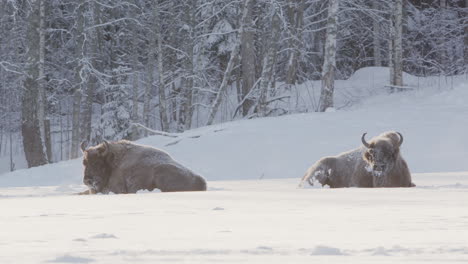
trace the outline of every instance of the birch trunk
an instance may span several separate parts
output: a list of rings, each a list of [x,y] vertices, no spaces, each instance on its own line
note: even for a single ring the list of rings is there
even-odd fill
[[[443,75],[448,75],[449,68],[448,66],[450,62],[449,63],[448,49],[446,36],[447,32],[441,32],[441,33],[437,40],[438,46],[438,53],[440,69],[441,70]],[[450,20],[450,15],[448,14],[447,7],[447,0],[439,0],[439,4],[440,20],[441,20],[440,24],[444,24],[447,22],[446,21]]]
[[[264,60],[261,78],[260,85],[260,93],[258,111],[259,116],[268,116],[268,105],[267,101],[268,89],[273,81],[274,82],[273,78],[274,74],[274,65],[277,49],[276,43],[278,42],[280,34],[280,19],[275,11],[271,19],[271,35],[269,43],[270,43],[269,47],[267,50]]]
[[[131,118],[133,122],[137,123],[139,122],[138,111],[139,113],[139,108],[138,103],[139,105],[138,98],[139,94],[138,75],[138,71],[135,66],[136,62],[135,58],[133,62],[134,67],[132,75],[132,111]]]
[[[391,10],[389,20],[390,24],[389,29],[388,52],[388,61],[389,75],[389,79],[390,85],[395,85],[395,34],[395,14],[396,6],[395,2],[390,2]],[[395,91],[393,90],[395,89],[391,88],[391,92]]]
[[[466,23],[464,29],[464,56],[465,74],[467,74],[468,72],[468,23]],[[465,8],[468,8],[468,0],[465,0]]]
[[[162,35],[162,22],[161,15],[159,10],[160,6],[156,2],[156,6],[154,12],[155,19],[156,23],[155,24],[157,43],[158,80],[159,109],[160,116],[161,122],[161,131],[169,131],[169,125],[167,113],[167,105],[165,83],[164,76],[163,51],[162,40],[163,42]]]
[[[464,56],[465,62],[464,60],[465,68],[465,74],[468,73],[468,23],[466,23],[465,25],[464,32],[465,30],[464,45]],[[465,0],[465,8],[468,8],[468,0]]]
[[[31,0],[32,8],[27,19],[28,25],[27,38],[28,42],[27,61],[27,77],[24,83],[24,90],[22,98],[22,118],[21,127],[25,157],[29,167],[39,166],[47,163],[47,159],[44,150],[44,145],[41,136],[41,129],[38,115],[40,106],[38,99],[40,95],[40,67],[41,59],[40,32],[39,32],[41,16],[41,0],[37,0],[32,2]]]
[[[150,43],[148,53],[148,61],[146,66],[147,78],[147,82],[144,93],[143,116],[143,122],[146,127],[150,127],[150,117],[151,97],[152,97],[151,93],[153,89],[154,79],[155,60],[156,52],[156,35],[153,30],[155,29],[150,29]],[[148,134],[145,130],[145,136],[148,136]],[[153,24],[153,27],[157,26]]]
[[[286,78],[286,83],[292,85],[296,84],[297,78],[297,70],[298,66],[299,50],[301,45],[302,31],[303,20],[304,6],[304,0],[297,1],[295,0],[289,0],[288,5],[289,29],[291,33],[289,44],[290,51],[288,60]]]
[[[374,65],[377,66],[382,66],[381,50],[380,45],[380,39],[381,29],[380,24],[378,20],[374,18],[373,21],[373,45],[374,61]],[[378,1],[372,1],[372,8],[375,10],[380,10],[378,3]]]
[[[134,123],[138,123],[139,121],[138,112],[139,114],[139,104],[138,100],[139,94],[139,78],[138,55],[138,51],[137,40],[133,37],[131,40],[131,53],[132,71],[133,69],[132,78],[132,109],[131,118]],[[132,9],[131,15],[133,19],[138,19],[136,11]],[[132,31],[137,33],[137,28],[134,26],[132,26]],[[134,5],[138,6],[138,1],[135,1]]]
[[[231,78],[232,72],[233,67],[239,52],[240,46],[240,42],[244,33],[244,24],[243,22],[248,15],[249,10],[248,8],[252,0],[245,0],[243,6],[243,13],[242,17],[240,21],[241,21],[238,32],[239,36],[230,55],[230,58],[223,76],[223,79],[219,89],[216,97],[212,104],[211,110],[209,114],[208,120],[206,126],[213,124],[215,117],[217,113],[228,84],[229,79]]]
[[[403,86],[403,63],[402,59],[403,51],[402,42],[403,28],[402,24],[403,18],[403,0],[396,0],[395,7],[395,42],[394,40],[395,45],[394,50],[395,50],[394,65],[394,81],[393,85],[398,86]]]
[[[244,14],[240,23],[243,24],[243,34],[240,36],[241,40],[240,48],[241,56],[242,84],[242,96],[244,100],[242,107],[242,112],[243,116],[246,116],[254,103],[252,99],[245,98],[253,87],[255,80],[255,42],[254,44],[255,31],[253,23],[253,8],[256,0],[250,0],[244,8]]]
[[[45,148],[44,150],[47,155],[48,162],[52,160],[52,154],[51,145],[46,143],[46,138],[51,136],[47,135],[45,126],[47,117],[46,116],[46,102],[47,104],[45,86],[46,86],[45,73],[45,9],[45,0],[39,0],[39,26],[38,30],[39,36],[39,61],[38,68],[39,72],[38,83],[39,94],[38,99],[38,117],[41,135],[41,139]]]
[[[13,133],[12,129],[13,125],[12,124],[11,115],[9,115],[9,144],[10,142],[9,147],[10,165],[10,171],[14,171],[15,167],[13,160],[13,150],[12,146],[13,138]],[[11,107],[10,108],[11,110]],[[29,164],[28,165],[29,167]]]
[[[75,68],[73,100],[72,119],[72,138],[70,156],[71,159],[77,158],[79,153],[79,146],[81,138],[80,131],[81,101],[82,97],[82,88],[84,83],[83,72],[82,74],[83,65],[81,60],[84,58],[84,51],[83,47],[84,43],[84,37],[83,33],[84,25],[83,11],[84,7],[84,0],[81,0],[77,9],[77,27],[75,33],[76,42],[75,45],[75,58],[77,61]]]
[[[82,130],[81,132],[83,140],[86,140],[90,145],[91,141],[92,118],[93,106],[93,99],[94,101],[96,87],[98,83],[98,80],[94,74],[90,74],[87,84],[86,97],[83,111]],[[99,28],[95,28],[90,31],[90,49],[91,55],[90,62],[92,66],[95,70],[99,71],[98,66],[94,58],[98,57],[99,51],[99,43],[100,39]],[[94,26],[100,23],[100,16],[98,3],[89,3],[90,9],[91,9],[90,24]]]
[[[154,80],[154,56],[155,56],[154,52],[149,52],[148,57],[148,63],[146,69],[148,78],[147,80],[147,84],[145,88],[144,96],[143,115],[143,120],[146,127],[150,127],[149,120],[150,122],[150,113],[151,93],[152,89]],[[150,50],[154,49],[150,46]],[[147,132],[145,132],[145,136],[147,136]]]
[[[388,56],[388,60],[389,76],[390,84],[392,85],[396,85],[394,84],[395,76],[394,57],[395,52],[394,47],[394,41],[393,26],[393,22],[390,31],[390,38],[388,42],[388,51],[389,49]],[[393,92],[393,87],[392,90]]]
[[[185,65],[186,76],[184,97],[184,106],[183,104],[184,112],[184,129],[187,130],[191,128],[192,119],[193,113],[193,93],[195,71],[195,65],[196,61],[194,51],[195,47],[194,38],[195,31],[194,14],[195,9],[196,11],[195,1],[188,1],[185,6],[185,12],[187,20],[187,23],[190,27],[188,39],[188,42],[186,46],[186,51],[187,57]]]
[[[339,0],[329,0],[328,13],[326,36],[325,47],[324,61],[322,69],[322,82],[321,93],[318,112],[325,112],[329,108],[334,106],[333,98],[334,92],[334,85],[336,62],[336,44],[338,21],[337,22],[338,17],[337,16],[339,5]]]
[[[0,129],[0,155],[2,154],[3,146],[3,140],[4,130],[3,125]]]
[[[44,128],[45,136],[44,143],[46,147],[46,153],[48,158],[48,162],[50,163],[54,163],[53,162],[52,143],[50,119],[45,119],[44,122]]]

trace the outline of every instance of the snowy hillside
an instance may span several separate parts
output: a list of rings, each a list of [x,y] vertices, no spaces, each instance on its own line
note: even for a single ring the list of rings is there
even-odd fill
[[[366,131],[370,137],[388,130],[400,131],[404,137],[402,153],[409,163],[412,172],[445,172],[468,171],[468,136],[468,81],[462,83],[464,76],[459,76],[453,89],[446,88],[439,90],[436,79],[427,78],[422,80],[407,75],[409,85],[427,83],[426,87],[414,91],[391,94],[386,93],[381,89],[379,93],[365,100],[361,99],[354,107],[325,113],[306,113],[270,118],[236,121],[187,131],[176,138],[154,136],[143,139],[137,142],[166,150],[176,159],[203,175],[209,180],[225,180],[271,178],[299,178],[309,166],[321,157],[328,155],[334,155],[360,145],[360,136]],[[73,160],[26,170],[22,170],[0,175],[0,187],[16,186],[80,184],[82,175],[81,160]],[[355,98],[365,90],[371,90],[368,86],[359,87],[359,83],[370,84],[365,78],[374,78],[383,82],[384,76],[381,68],[369,68],[357,72],[350,80],[344,81],[337,87],[337,98],[343,99],[346,90],[353,92]],[[375,87],[383,87],[384,83],[380,83]]]
[[[0,206],[3,210],[0,219],[0,263],[159,263],[163,262],[188,263],[226,262],[231,263],[344,263],[466,263],[468,259],[468,107],[468,82],[463,83],[460,77],[452,89],[439,89],[435,86],[389,95],[382,90],[367,99],[359,95],[359,81],[350,80],[336,90],[343,95],[348,84],[357,99],[353,106],[327,113],[306,113],[279,117],[238,121],[188,131],[175,138],[152,136],[138,142],[167,150],[173,157],[208,179],[209,191],[201,193],[163,193],[143,191],[135,195],[111,195],[77,196],[71,194],[86,189],[82,184],[82,165],[79,159],[0,175]],[[299,180],[307,168],[322,156],[335,154],[359,146],[362,132],[374,136],[386,130],[398,130],[405,136],[401,154],[407,159],[417,187],[408,189],[330,189],[317,187],[298,189]]]

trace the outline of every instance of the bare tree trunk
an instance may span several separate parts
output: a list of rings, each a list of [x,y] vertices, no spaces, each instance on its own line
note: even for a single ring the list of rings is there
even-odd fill
[[[63,137],[63,128],[62,111],[62,104],[59,100],[58,108],[59,106],[58,112],[59,110],[60,122],[60,161],[64,160],[63,159],[63,142],[64,138]]]
[[[40,28],[41,4],[41,0],[37,0],[35,1],[31,1],[32,9],[28,17],[28,34],[27,32],[28,45],[27,62],[28,60],[27,73],[27,77],[24,83],[24,90],[22,98],[22,121],[21,125],[22,131],[24,152],[29,167],[39,166],[47,163],[47,159],[43,149],[45,149],[42,141],[38,114],[39,110],[40,82],[39,83],[40,74],[41,50],[40,43],[40,34],[38,28]]]
[[[374,18],[373,21],[373,45],[374,61],[374,65],[377,66],[382,66],[380,39],[381,29],[380,24],[378,20]],[[372,8],[375,10],[380,10],[378,3],[378,1],[372,1]]]
[[[163,51],[162,40],[163,42],[162,35],[162,23],[161,14],[159,10],[160,6],[156,2],[156,6],[154,10],[154,14],[156,23],[155,24],[157,43],[157,48],[158,70],[158,83],[159,105],[159,110],[161,121],[161,131],[169,131],[169,125],[167,113],[167,105],[165,83],[164,76]]]
[[[394,81],[393,85],[399,86],[403,86],[403,63],[402,58],[403,52],[402,41],[403,29],[402,25],[403,15],[403,0],[396,0],[395,7],[395,48],[394,46],[395,53],[394,62]]]
[[[339,5],[339,0],[329,0],[328,13],[327,27],[325,49],[324,61],[322,71],[322,82],[321,93],[318,112],[325,112],[329,108],[334,106],[333,98],[334,92],[334,85],[336,62],[336,41],[338,25],[338,16],[337,16]]]
[[[138,46],[136,38],[131,38],[131,52],[132,76],[132,106],[131,119],[133,123],[139,123],[139,75],[138,50]],[[138,130],[135,126],[131,126],[129,133],[129,140],[136,140],[140,138]],[[134,9],[131,12],[132,19],[137,19],[138,15]],[[137,33],[137,28],[134,26],[132,26],[132,31]],[[138,6],[138,1],[134,1],[134,5]]]
[[[74,93],[73,92],[72,119],[72,135],[71,144],[70,155],[70,159],[73,159],[78,157],[78,148],[80,141],[80,122],[81,104],[81,100],[82,96],[81,92],[81,88],[77,87],[76,87]],[[82,86],[81,85],[81,84],[76,84],[76,86]]]
[[[150,119],[150,113],[151,93],[152,89],[154,80],[154,56],[155,56],[154,52],[149,52],[148,56],[147,73],[148,78],[146,87],[145,88],[144,98],[143,113],[143,120],[146,127],[150,127],[149,123]],[[145,136],[147,136],[147,132],[145,132]],[[150,47],[151,51],[154,48]]]
[[[468,23],[465,23],[464,32],[464,56],[465,74],[468,74]],[[468,0],[465,0],[465,8],[468,8]]]
[[[256,0],[250,0],[244,8],[246,12],[245,16],[242,17],[241,24],[243,24],[244,31],[242,35],[240,36],[241,40],[240,48],[241,58],[242,80],[242,96],[244,100],[242,106],[242,110],[243,116],[246,116],[254,103],[251,99],[245,98],[249,93],[253,86],[255,82],[255,64],[256,60],[255,53],[255,44],[254,46],[255,31],[253,21],[253,8]]]
[[[4,130],[3,125],[0,130],[0,155],[1,157],[3,146],[3,140]]]
[[[81,108],[82,92],[82,88],[85,82],[82,70],[83,68],[83,64],[81,60],[84,59],[84,47],[83,49],[84,41],[84,17],[83,19],[84,0],[81,0],[77,9],[77,27],[75,33],[76,42],[75,45],[75,58],[77,61],[75,68],[73,100],[72,121],[72,138],[70,154],[71,159],[77,158],[79,153],[79,145],[81,140],[80,125]]]
[[[81,128],[82,139],[87,141],[89,145],[91,142],[92,123],[93,103],[95,95],[96,88],[98,83],[97,77],[93,73],[89,75],[87,85],[86,96],[84,104],[82,123],[82,130]],[[95,28],[90,31],[90,37],[88,41],[90,44],[90,48],[91,56],[90,60],[91,66],[95,68],[95,70],[99,71],[98,66],[95,59],[99,53],[99,43],[100,39],[99,28]],[[98,4],[95,2],[89,4],[91,11],[90,18],[91,22],[89,23],[93,26],[100,23],[99,16],[100,18],[99,8]]]
[[[52,163],[53,161],[52,145],[51,134],[51,130],[50,119],[47,119],[45,120],[44,121],[45,137],[44,142],[46,147],[46,151],[49,163]]]
[[[395,29],[395,12],[396,8],[395,3],[393,1],[389,4],[391,8],[389,20],[390,24],[389,28],[388,49],[388,61],[389,75],[389,79],[390,85],[395,85],[395,34],[396,36]],[[391,88],[392,93],[394,90],[394,88]]]
[[[280,19],[275,9],[275,11],[271,19],[271,35],[268,48],[264,60],[262,74],[260,84],[260,93],[258,109],[258,114],[261,116],[268,116],[268,105],[267,101],[268,89],[273,81],[274,82],[273,78],[275,69],[274,65],[277,49],[277,43],[279,39],[280,33]]]
[[[390,84],[393,85],[394,85],[395,76],[394,59],[395,54],[394,45],[394,39],[393,26],[393,22],[390,29],[390,37],[388,43],[388,51],[389,49],[388,56],[388,60],[389,76]]]
[[[184,128],[186,130],[190,129],[191,127],[193,112],[193,94],[195,72],[195,65],[196,61],[194,51],[194,40],[195,29],[194,16],[195,9],[196,11],[195,1],[188,1],[185,6],[185,11],[187,19],[187,23],[190,28],[189,33],[188,42],[186,46],[186,52],[188,57],[185,64],[185,70],[187,75],[185,83],[184,102]]]
[[[131,117],[132,121],[136,123],[139,121],[138,112],[139,107],[138,106],[139,102],[138,101],[139,92],[138,77],[138,71],[134,66],[134,71],[132,75],[132,112]],[[137,62],[133,61],[134,65]]]
[[[244,32],[244,25],[243,21],[245,21],[245,17],[248,16],[249,8],[251,0],[245,0],[243,6],[243,14],[241,20],[238,32],[239,36],[236,42],[232,51],[231,52],[229,61],[223,76],[223,79],[216,97],[212,104],[211,110],[206,125],[212,125],[215,117],[217,113],[222,100],[222,98],[227,88],[228,82],[231,77],[233,67],[239,52],[240,46],[240,41]]]
[[[41,139],[45,147],[45,151],[48,155],[52,153],[51,149],[51,145],[46,144],[45,140],[47,136],[51,136],[46,134],[45,123],[47,118],[46,115],[46,102],[47,104],[45,87],[46,83],[45,76],[45,26],[45,0],[39,0],[39,26],[38,30],[39,36],[39,62],[38,67],[39,71],[38,84],[39,93],[38,100],[38,117],[41,135]],[[52,157],[47,155],[48,160],[50,161]]]
[[[15,165],[13,161],[13,150],[12,145],[13,139],[12,134],[13,136],[12,126],[13,128],[11,117],[11,115],[9,115],[9,129],[10,127],[9,135],[9,139],[10,147],[9,145],[10,167],[10,171],[14,171],[15,167]],[[11,107],[10,108],[11,110]]]
[[[444,76],[448,75],[449,67],[448,68],[450,62],[449,61],[447,49],[448,48],[447,43],[446,36],[446,32],[444,31],[443,30],[437,40],[438,46],[438,59],[439,61],[440,69],[443,73]],[[439,0],[439,8],[441,24],[444,24],[446,20],[450,20],[450,19],[447,14],[447,0]]]
[[[146,127],[150,127],[150,116],[151,100],[152,96],[151,93],[153,89],[154,79],[154,72],[156,61],[155,63],[156,49],[156,35],[154,32],[154,27],[156,27],[155,19],[153,17],[153,23],[151,24],[153,28],[150,29],[150,43],[148,53],[148,61],[146,66],[147,76],[147,84],[145,88],[144,96],[143,115],[143,122]],[[144,136],[148,136],[148,134],[145,130]],[[154,9],[158,8],[157,5]]]
[[[300,1],[292,0],[288,0],[288,8],[289,26],[291,34],[289,45],[290,51],[287,66],[286,83],[292,85],[296,84],[297,78],[297,71],[298,65],[299,51],[301,43],[300,39],[302,38],[303,12],[304,14],[304,0],[298,0]]]
[[[192,120],[193,110],[192,103],[194,91],[195,73],[195,66],[196,60],[194,55],[195,43],[195,31],[196,31],[194,19],[194,11],[196,10],[195,1],[185,1],[182,8],[183,8],[184,15],[183,22],[186,25],[180,33],[182,41],[181,45],[184,52],[184,57],[182,61],[183,72],[180,77],[181,80],[178,89],[172,89],[172,108],[168,111],[174,113],[174,117],[173,120],[176,121],[176,131],[181,132],[185,130],[190,129]]]
[[[138,112],[139,114],[139,104],[138,100],[139,94],[139,78],[138,55],[138,48],[136,38],[131,38],[131,49],[132,49],[131,53],[132,59],[131,57],[133,71],[132,76],[132,109],[131,118],[134,123],[138,123],[139,121]],[[137,19],[137,15],[138,15],[134,9],[131,13],[133,19]],[[132,27],[134,32],[136,32],[136,27]],[[135,1],[135,4],[138,5],[138,1]]]
[[[82,127],[82,132],[81,130],[83,140],[86,140],[87,142],[91,142],[92,119],[92,115],[93,99],[94,99],[97,82],[97,78],[95,76],[91,75],[90,75],[87,83],[86,98],[84,105]]]

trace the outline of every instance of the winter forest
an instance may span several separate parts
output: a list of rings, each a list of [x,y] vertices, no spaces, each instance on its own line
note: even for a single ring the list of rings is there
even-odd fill
[[[26,166],[31,167],[79,157],[79,142],[99,143],[103,140],[135,139],[161,132],[176,133],[195,128],[228,121],[306,112],[322,112],[347,105],[334,105],[334,81],[346,79],[359,69],[372,66],[388,66],[389,88],[396,92],[407,87],[402,72],[420,77],[466,75],[468,70],[468,0],[247,0],[160,1],[137,0],[120,1],[100,0],[0,0],[0,157],[8,160],[9,171],[17,169],[13,156],[25,155]],[[312,80],[321,81],[307,106],[298,104],[304,84]]]

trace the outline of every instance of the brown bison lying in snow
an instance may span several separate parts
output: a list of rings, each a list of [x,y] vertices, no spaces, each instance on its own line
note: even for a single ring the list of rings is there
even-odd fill
[[[205,179],[175,161],[170,155],[163,151],[152,147],[134,144],[128,141],[108,142],[106,141],[96,146],[85,149],[86,145],[82,143],[81,148],[83,152],[84,177],[83,181],[90,189],[79,194],[110,193],[135,193],[139,190],[148,190],[159,189],[163,192],[184,191],[205,191],[207,187]]]
[[[313,179],[315,179],[323,185],[328,185],[332,188],[349,187],[414,187],[409,169],[400,152],[400,147],[403,142],[403,136],[397,132],[386,132],[374,138],[369,143],[365,139],[366,132],[363,134],[361,139],[363,146],[347,152],[342,153],[336,156],[322,158],[309,168],[303,177],[299,186],[303,186],[306,180],[313,186]]]

